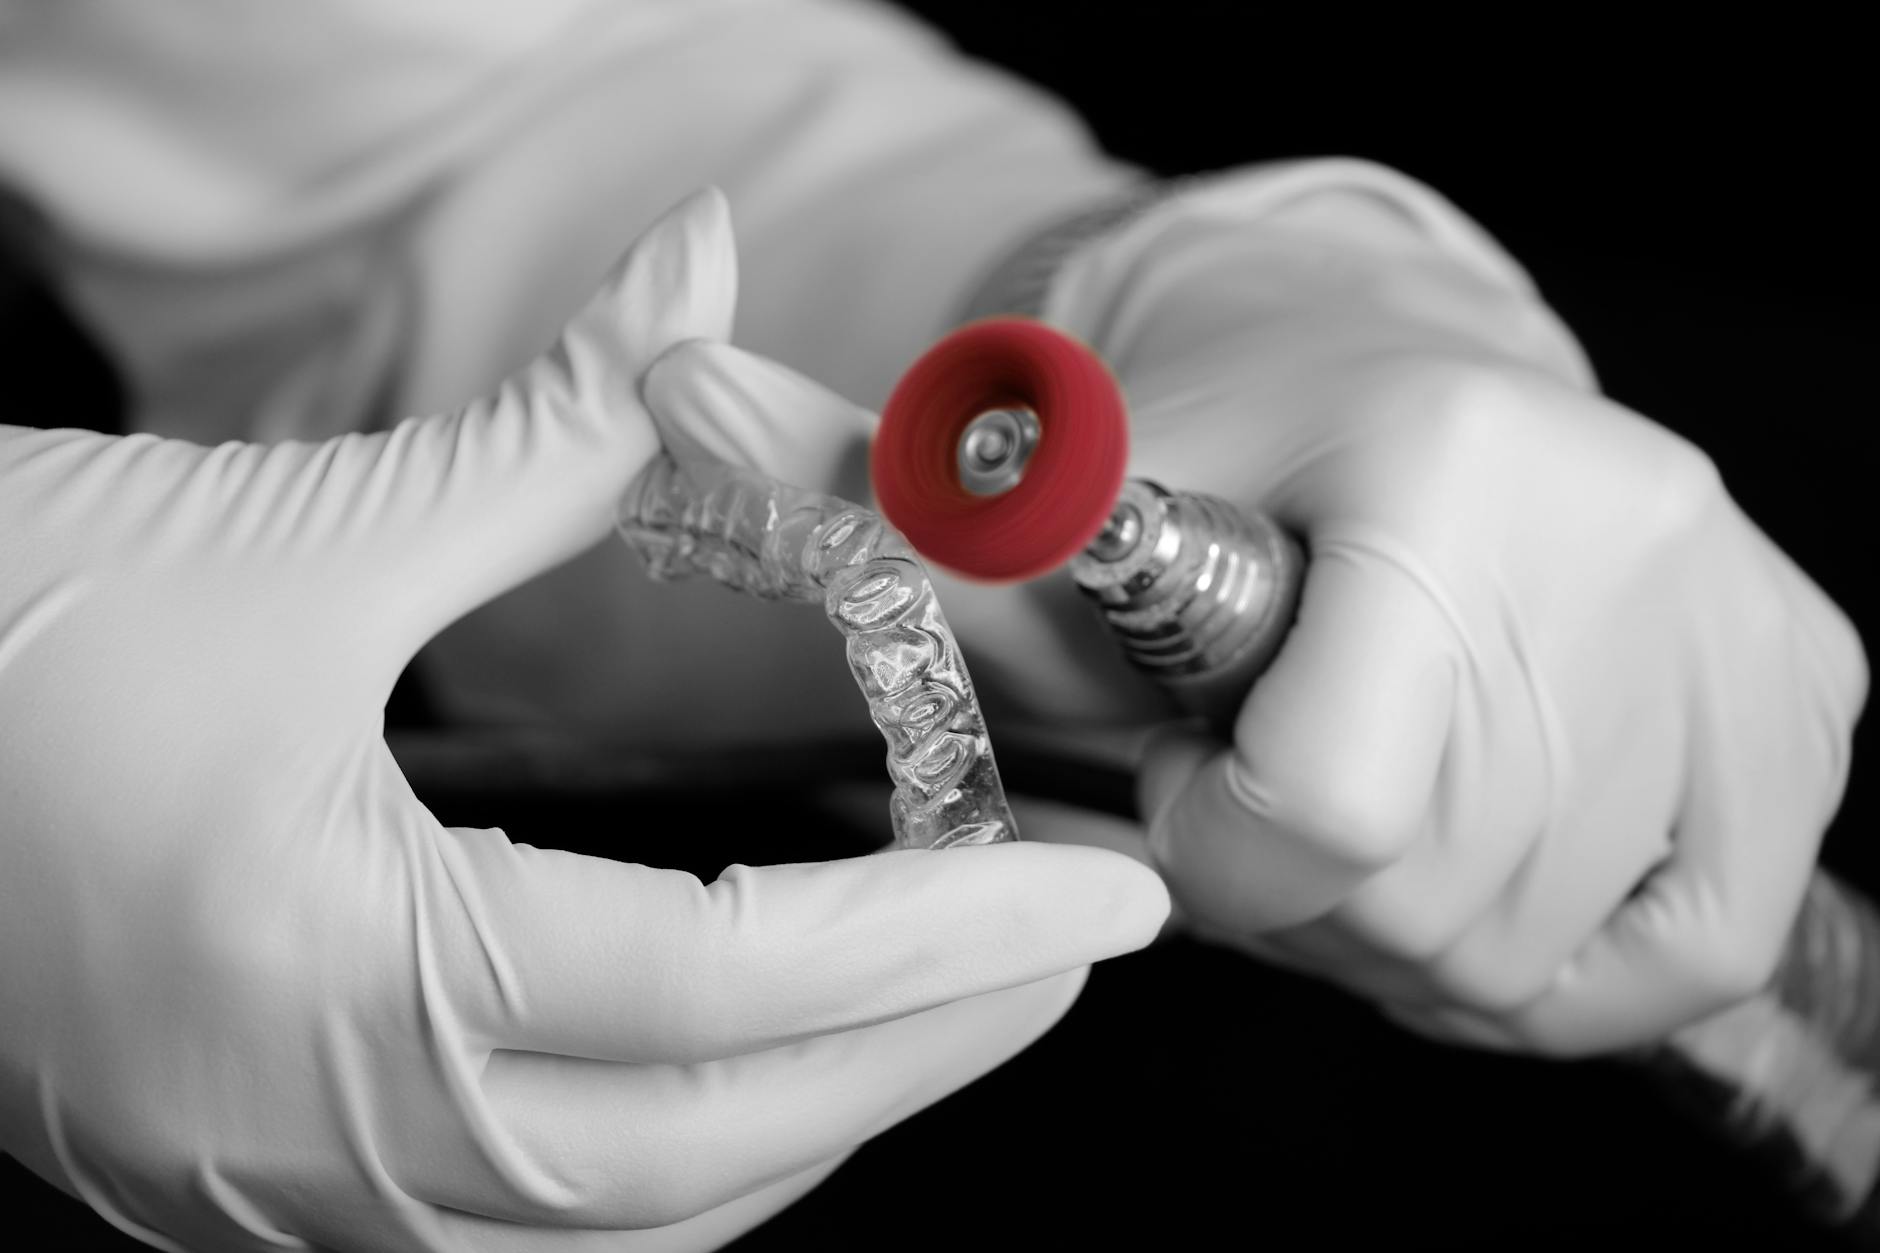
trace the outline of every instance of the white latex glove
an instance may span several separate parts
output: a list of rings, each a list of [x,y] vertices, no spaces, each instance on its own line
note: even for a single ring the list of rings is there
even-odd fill
[[[1197,930],[1372,995],[1405,1023],[1446,1038],[1564,1055],[1639,1044],[1758,989],[1772,969],[1840,793],[1868,675],[1858,639],[1842,613],[1736,509],[1704,454],[1665,430],[1584,389],[1573,351],[1532,297],[1484,278],[1498,263],[1478,239],[1479,272],[1409,243],[1374,250],[1286,224],[1200,220],[1070,270],[1049,313],[1100,350],[1120,373],[1135,421],[1132,473],[1271,511],[1309,546],[1311,563],[1297,626],[1242,710],[1232,747],[1195,733],[1166,736],[1148,754],[1141,791],[1152,824],[1133,852],[1160,869]],[[1126,710],[1140,692],[1061,691],[1069,674],[1107,685],[1083,627],[1064,619],[1059,653],[1043,651],[1063,575],[1026,587],[944,599],[977,674],[1025,684],[1033,708]],[[648,377],[654,407],[689,408],[696,429],[796,429],[807,442],[856,428],[850,405],[779,368],[727,349],[680,348]],[[1361,236],[1387,211],[1352,201],[1331,217]],[[1124,849],[1110,823],[1087,841]],[[1080,838],[1061,821],[1030,837]],[[800,452],[806,464],[832,464],[828,450]]]
[[[1684,440],[1586,389],[1559,352],[1527,352],[1546,319],[1537,301],[1412,245],[1368,250],[1296,222],[1252,224],[1199,214],[1093,249],[1063,276],[1051,313],[1114,362],[1130,397],[1135,433],[1132,473],[1268,511],[1306,543],[1310,561],[1296,626],[1239,713],[1231,747],[1194,733],[1163,740],[1143,769],[1149,853],[1197,928],[1374,996],[1399,1019],[1438,1036],[1561,1055],[1637,1045],[1757,990],[1772,972],[1843,786],[1868,672],[1851,623],[1734,505],[1709,458]],[[1341,209],[1353,221],[1390,212],[1355,199]]]
[[[1163,888],[1139,866],[1106,852],[1022,845],[729,871],[709,886],[686,874],[512,845],[499,830],[443,829],[410,791],[380,737],[384,696],[412,653],[450,619],[603,537],[619,493],[659,444],[636,390],[644,366],[676,340],[728,331],[734,275],[724,202],[707,193],[656,225],[548,353],[466,411],[321,444],[199,446],[71,431],[0,427],[0,1033],[0,1146],[125,1230],[166,1249],[668,1249],[716,1245],[791,1201],[859,1142],[996,1065],[1052,1024],[1077,991],[1084,963],[1146,943],[1167,909]]]

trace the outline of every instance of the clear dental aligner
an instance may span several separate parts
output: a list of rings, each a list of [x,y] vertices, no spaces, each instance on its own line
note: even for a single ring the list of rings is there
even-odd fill
[[[887,768],[894,784],[891,818],[897,846],[937,848],[1015,840],[1018,834],[1003,791],[988,734],[963,660],[922,564],[907,543],[874,512],[835,497],[804,491],[726,464],[685,467],[662,455],[640,474],[622,499],[618,528],[655,579],[667,580],[703,575],[735,590],[768,599],[819,602],[845,640],[849,665],[888,747]]]

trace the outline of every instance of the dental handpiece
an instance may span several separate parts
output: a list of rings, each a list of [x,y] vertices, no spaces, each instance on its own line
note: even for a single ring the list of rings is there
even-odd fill
[[[927,556],[967,576],[995,582],[1034,577],[1067,564],[1073,581],[1093,601],[1128,660],[1225,735],[1247,693],[1282,645],[1295,613],[1308,562],[1299,544],[1270,519],[1212,497],[1123,478],[1127,424],[1120,390],[1093,351],[1033,319],[999,317],[973,322],[937,343],[908,371],[890,399],[873,450],[874,489],[887,517]],[[1772,1162],[1782,1181],[1813,1215],[1866,1241],[1880,1240],[1880,950],[1880,910],[1818,867],[1771,982],[1758,995],[1683,1027],[1637,1055],[1673,1096],[1738,1147]]]

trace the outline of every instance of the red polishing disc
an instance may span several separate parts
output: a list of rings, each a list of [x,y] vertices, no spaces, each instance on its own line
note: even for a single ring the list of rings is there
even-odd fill
[[[1120,389],[1104,364],[1088,347],[1040,322],[1022,318],[995,318],[968,324],[939,341],[909,368],[888,400],[872,450],[871,470],[876,497],[886,517],[924,557],[963,575],[991,582],[1023,580],[1052,570],[1078,553],[1104,525],[1119,495],[1127,458],[1127,422]],[[976,495],[961,484],[957,446],[966,427],[988,409],[1028,408],[1037,416],[1040,435],[1017,485],[998,495]]]

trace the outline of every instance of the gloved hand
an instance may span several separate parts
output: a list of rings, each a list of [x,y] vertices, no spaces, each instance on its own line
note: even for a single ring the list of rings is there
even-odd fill
[[[1558,1055],[1637,1045],[1757,990],[1771,973],[1843,787],[1868,670],[1851,623],[1738,509],[1702,451],[1592,391],[1546,340],[1545,311],[1530,295],[1410,242],[1358,247],[1326,221],[1389,212],[1352,201],[1332,213],[1255,224],[1196,213],[1097,248],[1066,269],[1051,314],[1117,364],[1135,419],[1131,473],[1268,511],[1305,542],[1310,562],[1296,625],[1239,713],[1231,746],[1194,732],[1168,736],[1148,755],[1141,790],[1149,854],[1197,929],[1373,996],[1400,1020],[1437,1036]]]
[[[1840,793],[1868,674],[1858,639],[1843,614],[1736,508],[1700,450],[1587,389],[1573,351],[1532,297],[1374,227],[1389,212],[1355,202],[1335,206],[1333,231],[1201,217],[1095,249],[1066,269],[1046,315],[1095,346],[1120,374],[1134,419],[1131,473],[1271,512],[1306,543],[1311,561],[1296,627],[1241,711],[1231,746],[1189,729],[1161,736],[1146,757],[1140,791],[1150,824],[1133,851],[1162,872],[1195,930],[1371,995],[1401,1021],[1442,1038],[1562,1055],[1639,1044],[1757,989],[1772,969]],[[1020,685],[1032,709],[1133,716],[1142,692],[1115,681],[1090,640],[1095,614],[1062,606],[1062,575],[1022,589],[943,589],[976,675]],[[680,348],[649,375],[649,398],[698,411],[694,428],[761,430],[760,419],[809,434],[853,430],[841,399],[733,349]],[[1078,838],[1060,821],[1027,837]],[[1357,246],[1344,233],[1383,235],[1389,246]],[[1088,840],[1121,849],[1113,823]]]
[[[1123,856],[1033,845],[887,854],[830,864],[732,868],[711,886],[685,874],[513,845],[497,830],[443,829],[407,787],[380,736],[382,702],[412,652],[455,616],[603,537],[619,493],[660,444],[637,392],[645,365],[674,341],[728,332],[735,283],[724,202],[708,193],[653,227],[554,347],[489,399],[457,413],[321,444],[221,445],[0,427],[0,1147],[136,1236],[167,1249],[659,1249],[713,1246],[810,1188],[859,1142],[994,1066],[1051,1025],[1077,991],[1084,963],[1146,943],[1167,909],[1155,878]]]

